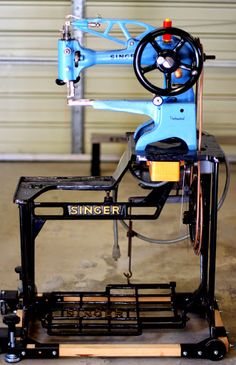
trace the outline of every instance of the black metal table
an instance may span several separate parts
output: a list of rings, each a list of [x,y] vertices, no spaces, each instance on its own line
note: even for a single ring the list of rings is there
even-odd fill
[[[201,153],[166,151],[160,154],[155,146],[149,146],[144,156],[150,161],[182,160],[190,166],[202,161],[201,180],[203,195],[203,243],[200,255],[200,280],[199,287],[191,293],[176,293],[175,282],[164,284],[146,284],[108,285],[104,292],[71,292],[37,293],[35,281],[35,240],[47,220],[117,220],[158,219],[163,207],[170,197],[175,183],[169,182],[161,186],[145,189],[145,196],[131,197],[126,201],[117,201],[117,190],[124,175],[130,170],[137,159],[134,149],[133,136],[128,134],[129,143],[127,151],[123,155],[113,176],[87,177],[21,177],[13,201],[19,205],[21,249],[21,265],[17,270],[22,281],[22,293],[18,294],[17,291],[2,291],[0,298],[3,307],[8,308],[8,313],[17,308],[17,314],[6,313],[4,320],[9,329],[3,328],[0,336],[2,340],[2,351],[8,352],[5,359],[9,362],[26,358],[53,358],[68,356],[177,356],[193,358],[208,358],[215,360],[222,359],[230,346],[215,298],[215,285],[217,230],[217,212],[219,164],[225,157],[214,137],[207,135],[203,136]],[[56,334],[60,336],[107,335],[138,335],[146,328],[185,328],[187,312],[206,316],[209,326],[209,336],[198,343],[154,345],[140,345],[138,352],[136,347],[121,345],[118,350],[110,351],[108,346],[93,346],[93,352],[89,347],[81,347],[81,343],[73,344],[44,344],[33,341],[29,334],[29,328],[32,321],[40,319],[42,327],[46,328],[49,335]],[[104,200],[96,202],[75,203],[71,201],[67,202],[39,201],[39,197],[49,190],[88,191],[104,191]],[[154,214],[142,213],[144,207],[154,207]],[[171,316],[160,316],[159,312],[168,310],[172,312]],[[60,209],[60,214],[53,212],[54,207]],[[168,290],[163,296],[159,291],[163,289]],[[40,214],[42,207],[46,212]],[[116,295],[110,294],[116,289]],[[144,293],[148,292],[153,291],[152,295]],[[135,214],[131,211],[135,207]]]

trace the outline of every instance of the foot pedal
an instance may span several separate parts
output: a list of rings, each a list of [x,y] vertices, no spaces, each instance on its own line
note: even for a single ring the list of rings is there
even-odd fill
[[[175,305],[175,283],[169,284],[141,284],[119,285],[109,285],[104,292],[57,292],[44,294],[41,298],[41,303],[46,310],[41,320],[43,327],[46,328],[49,335],[75,336],[82,335],[86,336],[109,335],[140,335],[144,328],[183,328],[187,322],[184,313],[179,313]]]

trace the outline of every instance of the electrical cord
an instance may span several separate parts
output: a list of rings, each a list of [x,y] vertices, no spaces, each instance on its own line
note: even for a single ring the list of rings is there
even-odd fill
[[[184,240],[190,237],[189,236],[187,233],[187,235],[176,238],[175,239],[163,240],[154,239],[141,234],[136,231],[132,230],[133,235],[138,238],[149,243],[160,244],[174,244]],[[129,228],[129,227],[125,221],[122,220],[118,221],[121,223],[124,228],[128,230]]]
[[[187,239],[189,239],[189,234],[188,234],[172,239],[163,240],[151,238],[144,235],[138,232],[133,230],[133,235],[138,238],[149,243],[160,244],[173,244],[178,243]],[[226,177],[223,192],[220,199],[219,200],[217,206],[218,211],[220,210],[223,205],[224,202],[228,192],[230,183],[230,169],[229,162],[225,154],[224,156],[224,161],[226,173]],[[121,225],[127,230],[130,228],[124,220],[120,220]]]
[[[230,183],[230,178],[231,180],[230,173],[230,168],[229,161],[225,154],[224,155],[224,160],[225,168],[226,178],[224,187],[223,192],[220,199],[219,200],[217,205],[217,209],[220,210],[222,206],[223,205],[229,189]]]

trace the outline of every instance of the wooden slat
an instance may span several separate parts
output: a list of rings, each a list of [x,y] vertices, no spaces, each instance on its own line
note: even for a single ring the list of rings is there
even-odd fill
[[[17,328],[19,328],[23,327],[23,318],[24,314],[23,310],[18,309],[16,312],[16,315],[20,318],[20,322],[17,324],[16,325]]]
[[[215,310],[215,327],[224,327],[223,321],[221,315],[220,311],[219,310]],[[224,344],[226,348],[226,351],[229,351],[229,341],[227,337],[225,336],[217,338],[222,341]]]
[[[69,344],[60,344],[59,347],[59,356],[62,357],[166,357],[164,356],[173,357],[181,357],[181,348],[179,344],[164,344],[160,345],[152,344],[81,344],[77,345]]]
[[[220,312],[218,311],[220,310],[215,310],[215,326],[218,327],[222,327],[224,326],[223,323]]]
[[[171,297],[169,296],[164,297],[156,296],[145,297],[139,296],[138,299],[139,302],[171,302]],[[83,296],[82,301],[83,302],[108,302],[108,297],[102,296],[91,296],[93,297],[87,296]],[[115,297],[111,296],[109,300],[111,302],[136,302],[136,298],[134,297]],[[66,302],[79,302],[81,301],[80,297],[75,297],[71,296],[73,297],[63,297],[63,301]]]

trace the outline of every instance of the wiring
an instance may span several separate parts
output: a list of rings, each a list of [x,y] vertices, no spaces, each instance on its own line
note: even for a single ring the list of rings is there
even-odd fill
[[[133,232],[134,236],[140,239],[149,243],[158,244],[175,244],[183,241],[187,239],[189,239],[190,235],[188,234],[183,235],[179,237],[172,239],[168,239],[164,240],[151,238],[144,235],[138,232],[133,230]],[[217,207],[218,211],[220,210],[223,205],[227,195],[229,189],[230,183],[230,169],[229,162],[226,155],[224,155],[224,160],[223,162],[225,166],[225,172],[226,176],[222,195],[218,202]],[[120,220],[121,225],[127,230],[130,229],[128,225],[124,220]],[[201,209],[203,209],[203,204],[201,204]]]

